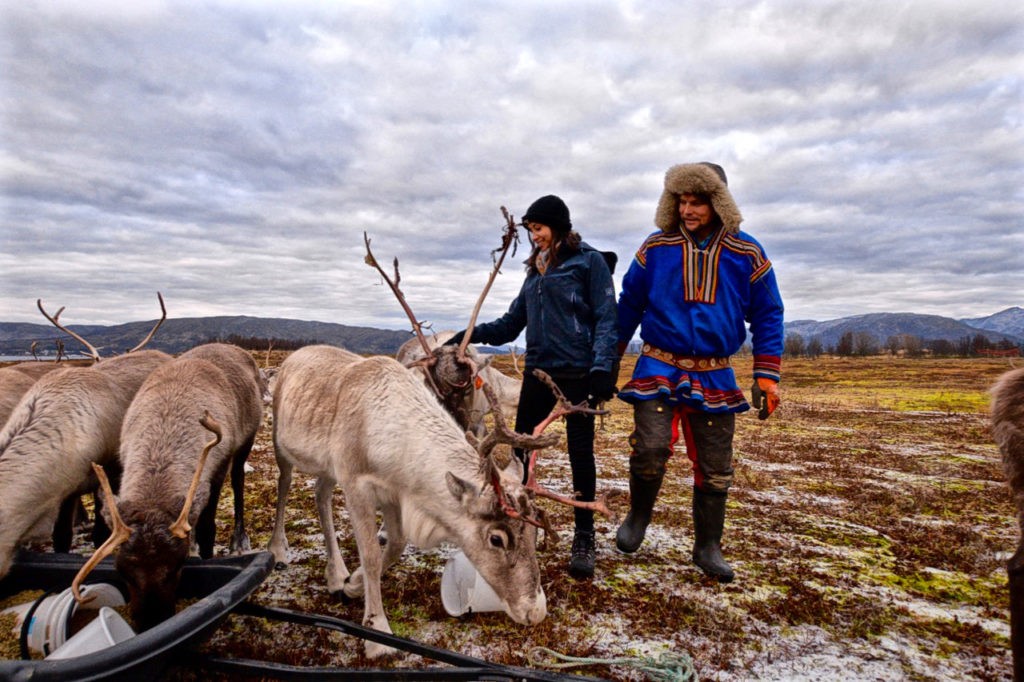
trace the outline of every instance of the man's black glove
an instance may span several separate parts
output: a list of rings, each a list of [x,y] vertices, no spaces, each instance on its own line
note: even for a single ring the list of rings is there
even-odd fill
[[[464,338],[465,334],[465,330],[461,330],[455,334],[448,340],[442,344],[446,346],[451,345],[456,345],[460,344]]]
[[[592,406],[611,399],[617,391],[613,375],[610,372],[602,370],[596,370],[589,373],[589,392],[588,399]]]

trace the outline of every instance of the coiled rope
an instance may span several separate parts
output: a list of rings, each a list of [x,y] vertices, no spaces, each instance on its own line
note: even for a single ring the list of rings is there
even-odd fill
[[[528,661],[532,666],[559,669],[592,665],[620,666],[633,668],[644,672],[649,680],[656,682],[698,682],[692,659],[687,653],[664,652],[655,657],[647,656],[609,658],[576,657],[567,655],[542,646],[535,646],[527,654]]]

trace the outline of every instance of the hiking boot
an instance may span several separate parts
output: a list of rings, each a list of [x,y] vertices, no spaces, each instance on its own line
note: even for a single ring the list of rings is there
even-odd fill
[[[594,572],[596,556],[594,531],[584,531],[576,530],[574,535],[569,566],[569,573],[573,578],[584,579],[592,577]]]

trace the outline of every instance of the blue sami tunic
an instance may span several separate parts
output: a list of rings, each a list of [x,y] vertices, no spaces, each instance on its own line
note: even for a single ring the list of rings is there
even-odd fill
[[[754,376],[780,380],[780,360],[784,345],[783,306],[772,266],[759,242],[743,231],[733,234],[720,230],[699,246],[690,233],[682,230],[671,235],[660,231],[649,236],[637,252],[623,280],[618,309],[620,348],[630,341],[639,325],[642,341],[680,356],[727,358],[739,350],[747,338],[746,323],[750,325],[754,358]],[[631,403],[658,398],[710,412],[741,412],[750,409],[731,367],[702,371],[687,371],[641,354],[632,377],[619,393],[619,398]]]

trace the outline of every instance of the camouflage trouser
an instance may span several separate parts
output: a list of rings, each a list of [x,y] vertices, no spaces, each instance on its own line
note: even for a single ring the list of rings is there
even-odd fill
[[[683,405],[674,407],[659,399],[634,403],[634,429],[629,441],[633,449],[631,457],[631,471],[640,475],[656,473],[657,468],[663,474],[665,463],[680,435],[684,438],[688,456],[694,466],[694,486],[701,491],[715,493],[727,493],[733,479],[732,456],[732,444],[735,427],[735,415],[731,413],[708,413]]]

